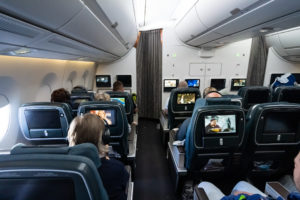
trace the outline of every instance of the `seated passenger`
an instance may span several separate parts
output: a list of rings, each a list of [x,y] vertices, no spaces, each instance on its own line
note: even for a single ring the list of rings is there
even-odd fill
[[[122,82],[120,81],[115,81],[113,84],[113,91],[116,92],[124,92],[124,86]],[[134,99],[132,99],[133,103],[133,108],[134,106],[133,110],[134,108],[134,113],[137,113],[138,110],[136,105]]]
[[[189,118],[185,119],[183,123],[181,125],[176,136],[175,140],[184,140],[186,136],[186,134],[191,118],[190,116]],[[218,92],[216,88],[212,87],[207,87],[209,88],[205,88],[203,92],[203,98],[218,98],[223,96],[219,93]]]
[[[97,101],[110,101],[110,95],[106,93],[96,93],[94,96],[94,100]]]
[[[51,97],[51,102],[53,102],[66,103],[70,105],[70,94],[66,89],[62,88],[58,89],[57,89],[52,92]]]
[[[249,183],[244,181],[240,181],[240,182],[236,184],[231,193],[229,196],[225,196],[221,191],[221,190],[211,183],[209,182],[202,182],[197,186],[203,188],[207,195],[209,199],[210,200],[215,200],[219,199],[226,200],[237,200],[241,199],[246,200],[246,199],[257,200],[269,200],[273,199],[269,197],[258,189]],[[300,151],[296,157],[295,157],[294,161],[295,165],[293,175],[294,173],[294,181],[297,189],[300,190]],[[300,193],[296,192],[293,192],[288,195],[287,199],[290,200],[300,200]],[[277,200],[282,199],[282,198],[278,197]]]
[[[165,103],[165,106],[163,110],[163,112],[166,116],[168,113],[168,106],[170,97],[168,97]],[[188,85],[186,81],[180,81],[177,88],[188,88]]]
[[[70,128],[68,132],[69,146],[72,146],[83,143],[91,143],[95,145],[98,149],[101,160],[102,165],[97,169],[100,175],[110,200],[126,200],[127,196],[125,191],[128,183],[129,177],[129,173],[125,170],[124,166],[121,162],[111,158],[107,157],[108,147],[103,144],[102,140],[102,136],[105,130],[105,126],[103,121],[96,115],[88,113],[81,116],[77,116],[71,123]]]

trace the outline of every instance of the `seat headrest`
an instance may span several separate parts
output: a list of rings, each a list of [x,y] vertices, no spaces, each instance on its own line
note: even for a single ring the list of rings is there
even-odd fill
[[[283,101],[293,103],[300,103],[300,87],[298,86],[282,86],[278,87],[274,90],[273,97],[272,101],[279,102],[279,101]]]
[[[211,106],[212,105],[235,105],[241,107],[241,100],[237,98],[231,98],[222,97],[218,98],[209,98],[205,99],[206,103],[205,105]]]
[[[101,162],[99,158],[98,148],[94,145],[90,143],[84,143],[70,147],[57,147],[35,146],[27,146],[20,144],[16,145],[11,149],[10,153],[11,155],[28,154],[63,154],[74,155],[83,156],[88,158],[93,161],[93,162],[97,168],[101,166]]]
[[[242,97],[243,99],[243,108],[248,109],[255,104],[266,103],[271,101],[271,92],[269,88],[268,87],[260,86],[246,86],[248,87],[244,87],[239,90],[238,95]]]

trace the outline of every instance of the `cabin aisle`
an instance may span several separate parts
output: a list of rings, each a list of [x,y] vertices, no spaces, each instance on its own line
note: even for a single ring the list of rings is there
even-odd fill
[[[157,122],[143,119],[144,120],[139,120],[139,124],[137,149],[136,170],[136,178],[134,184],[134,200],[171,200],[176,199],[173,188],[173,185],[171,181],[168,167],[166,157],[165,159],[166,151],[162,146],[160,134],[159,130],[156,127]]]

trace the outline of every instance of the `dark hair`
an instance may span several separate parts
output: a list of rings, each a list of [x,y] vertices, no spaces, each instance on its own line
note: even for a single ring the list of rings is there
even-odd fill
[[[122,82],[121,81],[117,81],[113,83],[113,91],[121,91],[122,90],[124,86]]]
[[[54,90],[51,95],[51,102],[57,102],[66,103],[70,103],[70,94],[66,89],[62,88],[56,90]]]

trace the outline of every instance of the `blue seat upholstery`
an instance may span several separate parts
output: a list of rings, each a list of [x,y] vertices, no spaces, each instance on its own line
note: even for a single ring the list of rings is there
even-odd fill
[[[83,113],[88,113],[92,110],[113,110],[114,116],[116,117],[110,116],[115,119],[111,119],[115,122],[115,124],[109,125],[110,135],[109,143],[113,148],[113,149],[121,155],[124,156],[128,155],[128,139],[127,141],[128,133],[128,124],[126,115],[125,110],[122,104],[118,102],[110,101],[90,101],[92,102],[87,102],[81,103],[79,108],[78,109],[78,115],[85,114]]]
[[[244,132],[245,124],[245,118],[243,110],[240,106],[232,105],[204,105],[200,98],[196,103],[191,120],[187,132],[185,147],[186,152],[185,167],[191,172],[198,172],[204,173],[211,170],[206,167],[209,159],[215,158],[224,159],[226,164],[220,168],[222,172],[230,169],[234,153],[241,153],[243,148],[245,147],[245,136]],[[208,124],[213,118],[217,119],[219,124],[219,129],[211,129],[214,131],[209,131]]]
[[[274,102],[272,103],[266,103],[253,106],[248,112],[246,119],[247,123],[246,124],[248,146],[245,155],[249,161],[250,172],[254,175],[262,175],[266,176],[275,175],[279,176],[292,171],[293,165],[293,160],[296,154],[298,153],[300,145],[300,105],[296,104],[281,102]]]
[[[243,87],[238,91],[238,95],[242,97],[242,101],[243,107],[245,110],[246,111],[252,106],[256,104],[271,102],[271,92],[269,88],[268,87],[260,86],[246,86],[248,87]]]
[[[93,148],[94,145],[90,144],[85,144],[72,147],[63,147],[61,152],[59,148],[51,152],[51,148],[44,149],[40,147],[21,147],[19,146],[12,150],[11,155],[0,155],[0,193],[1,199],[39,199],[48,200],[52,199],[63,200],[84,199],[97,200],[107,200],[108,196],[102,182],[95,164],[85,155],[90,155],[95,158],[99,155]],[[78,152],[73,155],[67,155],[74,151]],[[98,159],[100,163],[99,156]]]
[[[71,111],[69,107],[66,103],[61,103],[39,102],[30,103],[24,104],[19,107],[19,124],[24,137],[28,140],[42,141],[43,140],[53,141],[62,140],[67,141],[67,134],[72,117]]]
[[[171,91],[170,97],[168,105],[168,120],[169,128],[170,130],[174,128],[184,121],[186,118],[191,117],[194,107],[196,99],[201,98],[201,95],[199,89],[195,88],[176,88]],[[188,95],[192,95],[193,97],[193,101],[189,102],[181,102],[181,97],[186,94]]]
[[[281,86],[274,89],[276,90],[273,91],[272,100],[274,102],[283,102],[296,103],[300,103],[300,87],[298,86]]]
[[[127,117],[128,123],[132,124],[131,123],[133,122],[133,118],[135,105],[133,101],[132,95],[127,92],[119,92],[111,91],[107,91],[111,98],[124,98],[125,102],[125,109]]]

